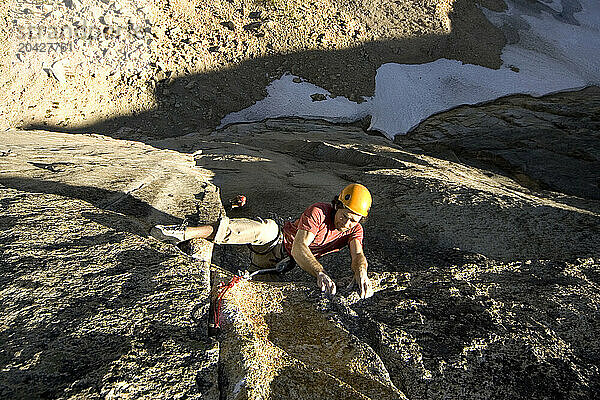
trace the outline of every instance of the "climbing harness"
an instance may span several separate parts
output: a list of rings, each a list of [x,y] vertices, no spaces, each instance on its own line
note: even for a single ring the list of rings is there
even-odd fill
[[[265,255],[272,251],[276,246],[283,243],[283,234],[282,229],[280,225],[278,225],[278,233],[276,237],[271,241],[265,244],[260,246],[249,244],[246,245],[251,252],[255,254],[261,255]],[[260,218],[257,218],[262,222],[264,221]]]

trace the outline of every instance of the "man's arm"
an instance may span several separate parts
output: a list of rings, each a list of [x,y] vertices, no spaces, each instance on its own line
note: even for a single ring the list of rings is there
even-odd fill
[[[373,291],[370,279],[368,278],[367,269],[368,264],[365,256],[363,252],[363,248],[361,242],[357,239],[352,239],[349,244],[352,261],[351,267],[354,273],[354,280],[357,284],[359,288],[359,293],[361,298],[367,298],[373,296]]]
[[[293,243],[291,253],[292,256],[298,265],[313,276],[317,278],[317,286],[321,288],[321,290],[334,295],[336,292],[336,286],[332,279],[326,274],[325,274],[323,266],[319,263],[310,250],[309,246],[315,238],[315,234],[305,230],[299,229],[296,234]]]

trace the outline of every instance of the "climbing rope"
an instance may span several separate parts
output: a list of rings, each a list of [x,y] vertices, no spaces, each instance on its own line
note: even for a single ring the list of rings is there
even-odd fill
[[[273,268],[265,269],[260,269],[252,273],[238,270],[238,274],[233,276],[227,284],[221,282],[219,286],[213,309],[214,309],[214,328],[220,328],[222,305],[223,299],[226,293],[238,283],[241,279],[248,281],[252,280],[256,275],[269,274],[282,274],[292,269],[297,265],[292,257],[287,257],[278,262]]]
[[[222,307],[222,302],[223,298],[227,292],[237,284],[242,278],[242,276],[234,275],[231,280],[227,284],[223,283],[220,284],[218,293],[215,299],[214,316],[215,328],[220,328],[220,324]]]

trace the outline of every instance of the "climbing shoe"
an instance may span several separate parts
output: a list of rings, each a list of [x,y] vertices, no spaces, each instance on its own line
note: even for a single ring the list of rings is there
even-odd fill
[[[164,242],[173,244],[177,244],[184,241],[185,228],[181,225],[156,225],[150,230],[150,235],[159,240]]]

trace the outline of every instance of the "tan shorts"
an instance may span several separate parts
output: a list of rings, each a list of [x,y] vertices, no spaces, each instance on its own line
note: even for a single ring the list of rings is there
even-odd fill
[[[217,228],[215,236],[214,243],[219,244],[230,244],[251,245],[252,254],[252,263],[258,267],[263,268],[270,268],[287,256],[283,250],[282,237],[279,227],[275,221],[270,219],[262,220],[255,220],[243,218],[238,218],[230,219],[226,217],[222,217]]]

